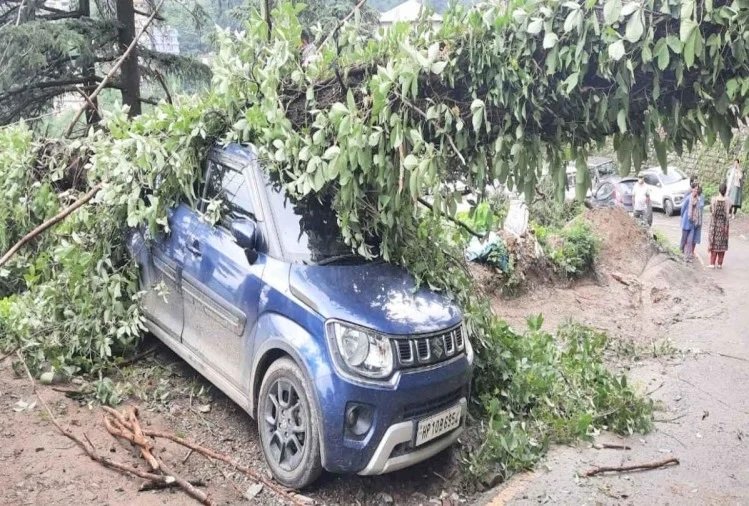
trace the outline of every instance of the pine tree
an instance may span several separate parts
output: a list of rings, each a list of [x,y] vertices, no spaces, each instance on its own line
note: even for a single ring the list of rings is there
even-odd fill
[[[148,16],[156,6],[149,0],[87,0],[73,0],[73,6],[64,1],[36,0],[6,0],[0,3],[0,125],[40,114],[50,109],[55,98],[72,93],[81,95],[81,99],[99,85],[108,70],[134,38],[136,31],[136,16]],[[105,86],[122,91],[122,103],[129,106],[131,115],[139,114],[142,102],[156,102],[160,97],[143,96],[141,89],[145,83],[152,82],[159,84],[165,97],[170,98],[163,78],[165,73],[175,73],[198,80],[205,80],[210,76],[207,68],[192,58],[159,52],[146,46],[145,40],[141,40],[136,49],[111,81]],[[98,112],[91,106],[86,117],[89,123],[98,121]]]

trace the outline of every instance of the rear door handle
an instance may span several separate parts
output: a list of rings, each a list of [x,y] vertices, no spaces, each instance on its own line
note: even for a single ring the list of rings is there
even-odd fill
[[[197,238],[191,238],[188,243],[187,248],[188,250],[196,256],[200,256],[202,255],[200,242]]]

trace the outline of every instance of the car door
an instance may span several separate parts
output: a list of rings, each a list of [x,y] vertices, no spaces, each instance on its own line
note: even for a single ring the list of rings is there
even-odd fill
[[[185,320],[182,342],[194,353],[234,385],[241,388],[249,377],[251,345],[251,332],[257,319],[258,302],[262,285],[262,276],[265,256],[250,253],[238,245],[230,230],[233,220],[256,220],[255,211],[257,207],[250,181],[242,166],[235,166],[215,160],[208,160],[201,209],[202,214],[193,225],[187,246],[188,252],[183,266],[182,285],[184,296]],[[214,225],[205,217],[209,202],[222,202],[221,219]]]
[[[140,267],[140,282],[144,293],[142,307],[149,324],[155,325],[175,341],[179,341],[182,333],[184,321],[184,309],[181,285],[181,273],[185,258],[187,239],[191,234],[191,227],[195,220],[194,210],[184,203],[169,212],[168,220],[170,232],[162,234],[151,243],[140,242],[140,251],[133,252]]]

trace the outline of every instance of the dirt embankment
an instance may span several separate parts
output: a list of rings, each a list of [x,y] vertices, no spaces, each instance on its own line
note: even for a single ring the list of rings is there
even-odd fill
[[[492,304],[496,313],[521,330],[529,314],[544,314],[547,329],[552,329],[570,319],[607,331],[612,336],[626,341],[654,343],[668,337],[668,327],[680,321],[716,316],[723,308],[719,305],[706,306],[704,302],[721,293],[719,286],[698,277],[694,266],[660,251],[651,234],[651,230],[640,226],[623,210],[614,208],[587,211],[584,216],[600,240],[600,250],[593,275],[567,283],[537,284],[534,289],[514,298],[492,295]]]

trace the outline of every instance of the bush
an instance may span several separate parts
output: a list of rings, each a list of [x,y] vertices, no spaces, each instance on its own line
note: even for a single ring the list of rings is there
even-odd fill
[[[567,277],[579,277],[591,271],[599,248],[599,241],[587,222],[577,219],[559,232],[559,244],[552,246],[549,256],[556,267]]]
[[[553,183],[549,178],[545,178],[538,185],[539,190],[544,194],[544,198],[539,198],[531,202],[529,206],[529,217],[531,221],[544,227],[553,228],[560,228],[578,216],[583,212],[584,208],[583,204],[577,200],[569,201],[560,200],[556,198]]]

